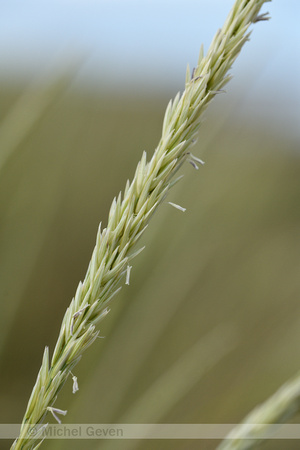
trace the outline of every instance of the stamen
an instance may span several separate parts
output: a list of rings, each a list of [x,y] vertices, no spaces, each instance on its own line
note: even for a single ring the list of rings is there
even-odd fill
[[[193,169],[199,170],[199,166],[192,160],[188,160],[188,162],[195,168]]]
[[[127,265],[126,275],[126,279],[125,284],[128,285],[130,284],[129,279],[130,281],[130,274],[132,267],[132,266]]]
[[[190,152],[187,154],[189,154],[189,158],[188,160],[189,162],[194,161],[192,162],[198,163],[202,165],[206,164],[205,163],[204,161],[194,155]]]
[[[171,202],[168,202],[170,205],[179,210],[183,212],[187,211],[186,210],[186,208],[181,207],[181,206]]]
[[[72,376],[73,384],[72,393],[74,394],[79,390],[78,381],[77,377],[70,371],[70,372]]]
[[[75,321],[78,316],[89,306],[91,305],[87,304],[85,306],[73,314],[72,319],[70,330],[71,335],[73,336],[73,330]]]
[[[64,416],[67,414],[67,410],[61,410],[57,408],[51,407],[47,407],[46,409],[51,412],[53,416],[57,421],[60,425],[61,424],[61,420],[59,418],[56,414],[60,414]]]

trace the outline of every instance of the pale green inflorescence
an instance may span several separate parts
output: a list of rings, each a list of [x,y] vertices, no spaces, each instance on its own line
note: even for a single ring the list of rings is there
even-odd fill
[[[38,440],[28,434],[35,424],[43,423],[46,413],[51,412],[55,417],[66,412],[53,407],[59,391],[86,349],[99,336],[95,326],[108,314],[107,304],[118,291],[120,282],[127,271],[127,284],[129,273],[126,269],[129,262],[141,249],[132,253],[133,247],[143,233],[152,215],[165,198],[170,188],[177,181],[172,178],[187,158],[195,167],[202,162],[188,151],[196,136],[202,115],[209,103],[230,79],[228,72],[244,44],[249,38],[248,28],[254,22],[266,19],[265,15],[258,16],[263,3],[271,0],[237,0],[234,5],[223,27],[216,34],[205,57],[201,48],[198,64],[192,73],[187,69],[185,89],[182,95],[178,94],[168,105],[164,119],[161,139],[149,163],[144,152],[136,170],[132,183],[127,182],[124,194],[114,199],[110,210],[107,227],[102,230],[100,224],[93,253],[84,281],[79,283],[75,296],[65,314],[56,346],[50,363],[48,347],[45,349],[42,364],[26,410],[20,435],[13,445],[14,449],[33,449]]]
[[[299,411],[300,393],[300,373],[299,373],[281,386],[277,392],[276,392],[262,404],[257,406],[253,411],[249,413],[242,423],[236,426],[227,436],[218,447],[217,450],[250,450],[257,447],[267,439],[271,438],[278,429],[279,424],[284,423]]]

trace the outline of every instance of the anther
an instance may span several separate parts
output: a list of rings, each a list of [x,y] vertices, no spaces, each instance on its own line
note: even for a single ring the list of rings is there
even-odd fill
[[[186,210],[186,208],[181,207],[181,206],[171,202],[168,202],[170,205],[179,210],[183,212],[187,211]]]
[[[130,284],[130,274],[132,267],[132,266],[127,265],[126,275],[126,279],[125,284],[128,285]]]
[[[91,305],[87,304],[85,306],[73,314],[72,319],[70,330],[71,335],[73,336],[73,330],[75,321],[78,316],[82,314],[85,309],[89,306]]]
[[[60,414],[64,416],[67,414],[67,410],[61,410],[57,408],[51,407],[47,407],[47,410],[50,411],[53,416],[57,421],[60,425],[61,424],[61,420],[59,418],[56,414]]]

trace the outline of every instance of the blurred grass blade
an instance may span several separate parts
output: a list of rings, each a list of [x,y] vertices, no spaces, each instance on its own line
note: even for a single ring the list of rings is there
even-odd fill
[[[22,143],[32,131],[48,110],[58,99],[70,84],[71,77],[79,66],[79,62],[74,62],[59,68],[53,68],[32,82],[30,86],[25,90],[3,119],[0,125],[0,174],[9,158],[19,149]]]
[[[202,376],[212,368],[231,351],[234,349],[238,341],[236,330],[232,326],[226,325],[222,325],[209,332],[206,336],[202,337],[187,351],[147,389],[133,405],[118,419],[118,423],[134,423],[143,420],[148,423],[157,423],[198,383]],[[122,446],[122,450],[132,449],[140,445],[139,440],[133,441],[124,440]],[[114,448],[114,441],[108,441],[100,446],[101,450],[109,450]]]

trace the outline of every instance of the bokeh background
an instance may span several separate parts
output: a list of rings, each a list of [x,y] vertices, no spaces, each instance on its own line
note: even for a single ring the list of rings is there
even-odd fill
[[[90,348],[76,369],[80,390],[73,396],[71,378],[60,395],[55,406],[68,410],[66,423],[236,423],[300,369],[299,240],[300,151],[299,29],[299,2],[290,0],[266,4],[273,20],[256,24],[251,38],[233,68],[226,94],[217,96],[207,112],[194,152],[207,163],[196,172],[189,164],[182,169],[185,178],[170,193],[169,200],[188,208],[184,214],[165,203],[154,217],[140,244],[147,246],[133,263],[130,286],[124,286],[101,327],[101,338]],[[195,67],[201,42],[206,50],[216,30],[222,25],[232,4],[232,0],[120,1],[90,0],[12,1],[0,5],[0,291],[1,303],[0,326],[0,411],[1,423],[20,423],[47,344],[53,350],[63,314],[84,276],[94,244],[99,221],[105,223],[112,199],[132,176],[143,149],[151,156],[159,140],[164,111],[170,97],[183,90],[186,64]],[[217,441],[48,441],[44,443],[44,449],[214,449]],[[283,442],[270,441],[264,448],[281,449]],[[299,442],[290,440],[283,447],[297,449]],[[0,448],[8,448],[9,443],[1,441]]]

